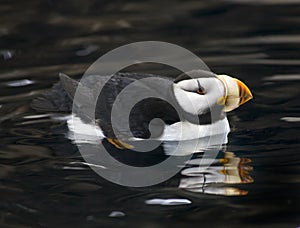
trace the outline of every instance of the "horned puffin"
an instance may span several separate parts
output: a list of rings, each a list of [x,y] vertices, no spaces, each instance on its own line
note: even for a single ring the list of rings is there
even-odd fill
[[[194,70],[187,74],[183,73],[176,78],[171,78],[159,75],[140,73],[123,73],[119,72],[110,76],[110,79],[103,86],[97,101],[95,113],[95,123],[99,130],[99,137],[105,137],[112,144],[119,148],[131,148],[130,144],[124,142],[130,140],[154,139],[167,141],[180,140],[191,140],[212,135],[227,134],[230,130],[229,123],[225,113],[235,109],[246,102],[253,98],[249,89],[244,83],[237,79],[227,75],[218,75],[208,71],[198,70]],[[31,105],[33,109],[40,111],[71,113],[73,107],[73,100],[78,86],[80,82],[66,75],[61,73],[59,82],[54,85],[51,90],[39,97],[33,100]],[[151,97],[141,100],[130,110],[129,121],[129,129],[123,127],[121,123],[113,127],[111,115],[114,103],[120,94],[128,85],[135,85],[130,89],[129,99],[125,94],[126,100],[138,97],[141,92],[152,91],[168,98],[168,101],[160,98]],[[87,113],[79,118],[73,115],[73,121],[68,121],[69,129],[74,130],[74,124],[82,124],[82,130],[85,130],[88,136],[89,126],[92,118]],[[90,83],[86,84],[87,90],[94,90],[99,80],[95,82],[91,79]],[[133,84],[144,78],[152,78],[151,83],[143,84]],[[122,110],[117,114],[117,119],[122,120]],[[152,119],[159,119],[158,124],[153,123]],[[185,133],[180,135],[180,131]]]

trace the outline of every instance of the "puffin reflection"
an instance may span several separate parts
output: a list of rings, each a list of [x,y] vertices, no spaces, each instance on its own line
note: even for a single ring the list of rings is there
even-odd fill
[[[118,149],[114,147],[104,139],[102,143],[113,157],[119,161],[125,164],[137,167],[143,167],[155,165],[171,157],[186,157],[186,161],[180,165],[181,169],[177,188],[196,193],[211,194],[217,195],[232,196],[247,195],[248,191],[240,189],[231,185],[237,185],[241,186],[243,184],[252,183],[253,179],[250,175],[252,168],[250,164],[251,160],[247,158],[242,158],[237,156],[232,152],[226,151],[225,144],[227,136],[222,136],[216,136],[212,138],[208,138],[194,139],[199,142],[196,148],[191,149],[191,145],[196,144],[190,140],[181,142],[175,141],[167,141],[161,142],[160,146],[149,152],[145,153],[138,152],[131,150]],[[139,141],[140,144],[151,143],[146,141]],[[177,152],[172,155],[172,150]],[[178,178],[177,174],[174,178]]]
[[[252,161],[250,159],[237,157],[233,152],[229,152],[225,151],[219,153],[223,156],[221,158],[217,158],[212,161],[208,162],[212,164],[204,169],[203,169],[201,165],[201,158],[193,159],[187,162],[186,166],[181,172],[182,177],[180,181],[179,188],[184,189],[188,191],[202,193],[210,194],[231,196],[244,195],[248,194],[248,191],[243,190],[230,186],[233,184],[241,184],[252,183],[253,181],[252,177],[250,176],[250,172],[253,168],[248,164]]]

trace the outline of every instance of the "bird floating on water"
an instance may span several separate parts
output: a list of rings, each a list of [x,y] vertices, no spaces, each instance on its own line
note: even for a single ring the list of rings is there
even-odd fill
[[[226,75],[217,75],[211,72],[200,70],[196,70],[179,76],[175,79],[158,75],[139,73],[118,73],[111,75],[109,80],[104,85],[98,98],[96,98],[97,103],[95,113],[95,122],[102,136],[107,138],[107,140],[118,148],[131,148],[130,144],[124,142],[130,140],[152,139],[165,141],[184,140],[188,140],[222,134],[227,135],[230,130],[226,113],[235,109],[246,102],[253,98],[249,89],[244,83],[237,79]],[[40,111],[57,112],[72,112],[74,97],[77,89],[80,82],[71,78],[64,74],[60,74],[60,82],[54,85],[52,89],[40,97],[36,98],[32,103],[33,108]],[[111,116],[115,100],[119,99],[125,108],[126,102],[139,97],[141,93],[150,92],[159,94],[159,97],[149,97],[145,99],[141,99],[130,111],[129,120],[129,127],[123,127],[122,122],[123,114],[121,109],[117,114],[116,118],[120,123],[113,125]],[[86,126],[92,123],[91,113],[86,112],[78,118],[74,118],[72,124],[82,124]],[[95,80],[93,76],[89,82],[83,86],[87,88],[85,91],[92,91],[104,80]],[[128,96],[124,93],[122,98],[117,97],[128,85],[133,85]],[[149,83],[142,83],[133,84],[145,78],[149,78],[154,79]],[[89,102],[88,96],[95,96],[93,92],[82,95],[87,98],[85,102]],[[162,96],[168,99],[161,99]],[[75,129],[69,124],[71,129]]]

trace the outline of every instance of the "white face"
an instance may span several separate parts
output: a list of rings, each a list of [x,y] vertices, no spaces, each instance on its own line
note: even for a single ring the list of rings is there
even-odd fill
[[[183,109],[185,111],[189,113],[194,115],[198,115],[204,113],[214,105],[222,98],[226,96],[224,84],[218,78],[212,77],[202,77],[204,78],[190,79],[184,80],[177,83],[173,86],[175,96],[179,104]]]

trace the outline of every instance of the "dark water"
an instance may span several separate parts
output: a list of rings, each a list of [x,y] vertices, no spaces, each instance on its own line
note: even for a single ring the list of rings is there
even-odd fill
[[[128,226],[137,227],[247,227],[299,227],[299,140],[300,20],[300,2],[295,0],[275,0],[181,1],[92,1],[76,0],[20,1],[2,0],[0,4],[0,104],[0,135],[1,139],[0,160],[0,214],[0,227],[69,227],[73,226],[100,227]],[[76,148],[65,136],[66,130],[64,121],[51,118],[47,115],[39,116],[29,108],[30,101],[58,80],[58,72],[64,72],[73,76],[80,76],[92,62],[108,51],[124,44],[144,40],[160,40],[180,45],[192,51],[202,58],[214,72],[234,75],[246,82],[253,92],[254,100],[228,115],[232,129],[226,151],[221,151],[210,170],[206,174],[206,181],[202,172],[194,175],[192,170],[184,172],[157,186],[141,188],[130,188],[118,186],[103,179],[86,166]],[[236,185],[228,183],[224,180],[218,185],[211,184],[226,165],[234,169],[240,179]],[[181,181],[193,177],[198,177],[193,188],[182,187]],[[154,72],[165,74],[158,67]]]

